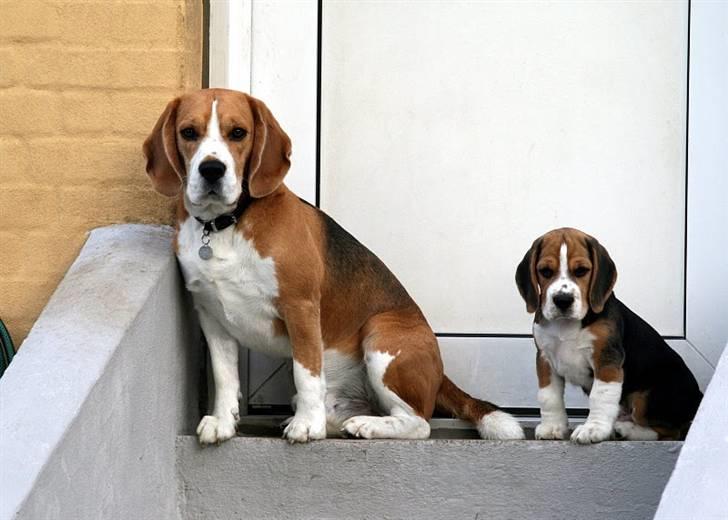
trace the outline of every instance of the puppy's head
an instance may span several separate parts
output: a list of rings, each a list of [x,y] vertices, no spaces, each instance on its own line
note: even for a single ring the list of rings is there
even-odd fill
[[[516,272],[516,282],[520,293],[526,302],[528,312],[534,312],[539,308],[545,320],[566,319],[583,319],[590,308],[595,313],[600,313],[612,292],[617,276],[616,268],[607,251],[596,239],[578,230],[570,228],[561,228],[549,232],[537,239],[526,253]]]
[[[187,94],[172,100],[161,115],[143,147],[147,162],[146,169],[156,190],[164,195],[173,196],[184,190],[185,206],[192,215],[207,219],[232,211],[245,190],[254,198],[264,197],[274,191],[281,183],[290,166],[291,141],[263,102],[241,92],[221,89],[206,89]]]

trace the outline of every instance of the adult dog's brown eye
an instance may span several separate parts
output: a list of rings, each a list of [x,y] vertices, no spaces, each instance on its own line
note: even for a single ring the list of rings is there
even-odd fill
[[[545,278],[551,278],[553,275],[554,274],[552,269],[548,268],[543,268],[539,270],[539,273]]]
[[[181,130],[180,134],[185,140],[192,141],[196,140],[198,136],[197,132],[194,128],[190,127],[188,127]]]
[[[235,127],[230,133],[229,136],[231,140],[238,141],[242,140],[246,135],[248,133],[244,129],[239,127]]]
[[[578,267],[574,270],[574,275],[579,278],[580,278],[584,276],[589,272],[589,268],[582,266]]]

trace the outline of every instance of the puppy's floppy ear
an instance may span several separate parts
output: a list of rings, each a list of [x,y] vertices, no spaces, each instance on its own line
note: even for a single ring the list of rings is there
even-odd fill
[[[156,191],[166,196],[174,196],[178,194],[182,183],[183,167],[177,147],[176,124],[177,111],[181,98],[174,98],[167,106],[155,125],[151,133],[143,144],[143,151],[147,160],[146,169]]]
[[[601,313],[607,300],[611,294],[617,278],[617,273],[615,265],[605,248],[593,237],[587,237],[587,243],[589,247],[592,265],[592,271],[589,289],[589,304],[593,312],[597,314]]]
[[[289,137],[282,129],[266,105],[262,101],[247,95],[254,117],[254,142],[247,168],[248,189],[251,196],[255,198],[261,198],[273,192],[282,182],[290,166],[291,142]]]
[[[539,293],[536,266],[543,238],[541,237],[534,241],[517,268],[515,278],[520,293],[526,303],[527,308],[527,312],[532,313],[536,311],[539,305]]]

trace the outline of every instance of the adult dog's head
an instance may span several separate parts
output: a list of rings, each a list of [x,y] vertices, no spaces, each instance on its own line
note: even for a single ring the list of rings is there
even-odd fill
[[[566,319],[583,319],[590,308],[596,314],[601,313],[607,300],[611,294],[617,277],[616,268],[607,251],[596,239],[576,229],[570,228],[561,228],[549,232],[535,240],[516,270],[516,281],[520,294],[526,302],[528,312],[534,312],[539,308],[545,320]]]
[[[290,166],[291,141],[263,102],[241,92],[222,89],[204,89],[175,98],[168,104],[143,146],[147,162],[146,170],[156,190],[166,196],[175,196],[183,189],[185,206],[192,215],[208,220],[234,210],[241,196],[260,198],[272,193],[280,185]]]

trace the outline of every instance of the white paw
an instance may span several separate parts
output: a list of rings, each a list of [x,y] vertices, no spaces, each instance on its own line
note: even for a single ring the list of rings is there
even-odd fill
[[[632,432],[634,425],[634,423],[630,421],[616,421],[614,425],[614,429],[617,434],[623,438],[628,438]]]
[[[356,416],[348,419],[343,423],[341,430],[350,436],[369,439],[381,437],[383,427],[387,426],[390,431],[392,428],[390,417],[385,418],[390,421],[389,426],[384,422],[382,417],[368,416]]]
[[[543,422],[537,426],[535,430],[535,438],[538,440],[563,440],[568,434],[568,425],[565,423],[549,423]]]
[[[219,443],[227,440],[235,436],[236,430],[236,424],[231,415],[230,420],[225,420],[211,415],[207,415],[202,418],[198,426],[196,431],[198,438],[200,444],[205,445]]]
[[[306,416],[302,416],[297,415],[284,421],[285,428],[282,436],[290,443],[304,443],[313,440],[326,439],[326,422],[325,415],[322,414],[320,419]]]
[[[651,428],[647,427],[641,426],[631,421],[616,421],[614,427],[615,431],[621,439],[635,441],[649,441],[658,440],[659,436],[657,432]]]
[[[612,426],[599,422],[590,422],[588,421],[577,427],[573,432],[571,436],[572,441],[579,444],[585,444],[598,443],[609,439],[612,433]]]

